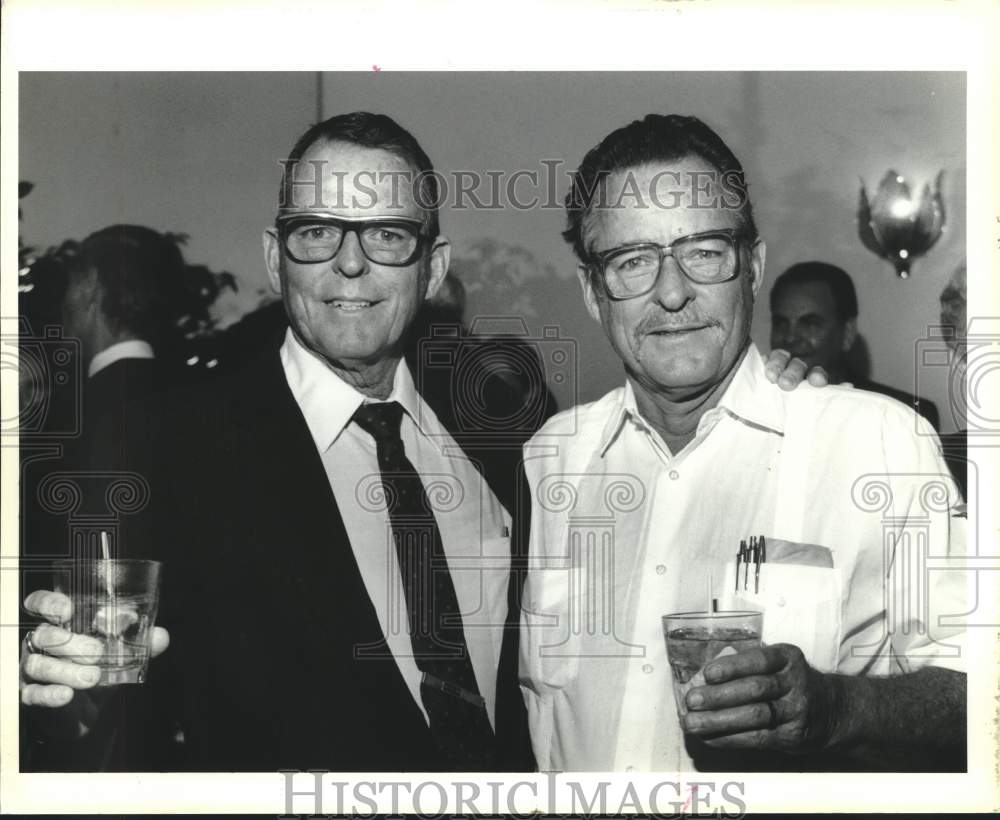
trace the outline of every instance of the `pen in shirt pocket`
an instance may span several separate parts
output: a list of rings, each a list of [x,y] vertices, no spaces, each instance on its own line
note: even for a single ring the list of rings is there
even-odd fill
[[[750,537],[749,542],[745,539],[741,539],[736,559],[735,584],[735,591],[740,592],[740,570],[742,564],[743,574],[743,590],[748,591],[750,566],[752,562],[754,569],[753,575],[754,587],[754,594],[759,594],[759,582],[761,565],[766,562],[766,541],[764,535]]]

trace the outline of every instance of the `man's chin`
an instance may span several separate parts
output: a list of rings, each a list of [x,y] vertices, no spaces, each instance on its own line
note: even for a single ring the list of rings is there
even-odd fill
[[[691,366],[672,367],[668,370],[658,369],[630,373],[633,379],[648,389],[652,392],[669,394],[677,398],[696,395],[702,392],[716,380],[714,370],[692,363]]]

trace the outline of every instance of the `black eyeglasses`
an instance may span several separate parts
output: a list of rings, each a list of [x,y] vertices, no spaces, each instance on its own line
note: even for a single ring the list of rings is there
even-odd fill
[[[423,220],[406,217],[377,217],[369,219],[347,219],[324,214],[289,214],[279,216],[275,223],[285,253],[296,262],[304,264],[322,263],[332,260],[340,250],[345,236],[352,231],[357,235],[364,256],[371,262],[389,266],[405,266],[413,263],[423,251],[428,238],[423,232],[425,228]]]
[[[738,245],[744,233],[739,229],[725,229],[692,234],[678,238],[668,245],[641,243],[626,245],[593,254],[590,269],[598,274],[608,296],[616,300],[629,299],[644,295],[654,288],[658,280],[664,257],[672,256],[680,271],[690,280],[699,284],[718,284],[735,279],[740,274],[740,257]]]

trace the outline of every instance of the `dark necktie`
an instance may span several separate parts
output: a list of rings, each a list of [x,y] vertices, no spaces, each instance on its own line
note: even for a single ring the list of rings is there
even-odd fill
[[[495,757],[495,739],[469,656],[460,612],[435,516],[419,476],[405,453],[400,431],[403,408],[398,402],[363,404],[355,413],[352,419],[375,439],[380,472],[406,603],[414,658],[422,675],[421,698],[430,720],[430,730],[445,766],[456,771],[481,771],[493,768]]]

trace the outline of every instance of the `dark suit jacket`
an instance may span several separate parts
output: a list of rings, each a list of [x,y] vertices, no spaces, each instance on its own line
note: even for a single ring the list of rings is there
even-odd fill
[[[349,771],[432,771],[441,769],[425,721],[392,658],[356,659],[355,647],[382,640],[379,622],[360,575],[319,455],[288,386],[275,348],[242,370],[178,394],[157,413],[140,412],[134,417],[146,420],[153,448],[130,457],[132,468],[150,472],[153,500],[144,516],[153,554],[165,560],[159,622],[171,631],[171,648],[151,665],[148,685],[128,688],[120,712],[114,713],[116,752],[110,768],[263,771],[312,768]],[[511,660],[505,660],[506,675],[498,682],[497,735],[501,752],[500,769],[529,768],[524,715]],[[180,730],[182,746],[170,741]],[[516,643],[504,647],[516,656]]]
[[[65,476],[78,485],[87,482],[87,475],[103,470],[122,469],[133,463],[141,463],[146,423],[126,410],[131,402],[150,400],[166,387],[166,377],[162,366],[154,359],[122,359],[113,363],[79,385],[78,421],[74,426],[77,435],[49,439],[44,447],[26,445],[22,458],[21,554],[26,557],[47,558],[69,558],[68,512],[42,492],[46,479],[56,473]],[[80,513],[107,514],[97,506],[89,507],[91,498],[84,498]],[[83,488],[83,495],[90,489],[100,489],[95,486]]]
[[[942,452],[952,474],[961,491],[963,498],[968,500],[968,479],[969,465],[967,451],[967,429],[962,429],[952,433],[941,435]]]
[[[129,402],[153,395],[162,387],[162,367],[156,359],[127,358],[117,360],[100,370],[86,381],[84,387],[84,403],[83,408],[86,420],[92,422],[109,413],[117,414],[118,418],[124,418],[124,410]]]
[[[155,359],[121,359],[108,366],[75,388],[79,390],[77,435],[52,439],[50,449],[29,446],[22,450],[20,522],[23,594],[36,588],[47,587],[51,561],[73,557],[79,552],[81,534],[73,535],[73,521],[83,529],[106,528],[112,532],[113,546],[119,557],[147,557],[151,549],[148,530],[136,528],[140,520],[148,529],[148,518],[122,516],[115,535],[114,510],[109,508],[109,489],[123,474],[148,462],[148,421],[127,409],[134,402],[151,402],[151,407],[169,382],[165,369]],[[22,724],[22,770],[92,770],[107,767],[112,720],[108,719],[109,728],[70,750],[38,742],[41,734],[33,722],[38,716],[28,711]],[[149,476],[147,469],[131,482],[132,488]],[[109,717],[118,706],[111,706]]]
[[[853,384],[856,388],[879,393],[895,399],[911,407],[928,421],[936,431],[940,429],[939,414],[935,404],[929,400],[880,383],[868,380],[858,380]]]

